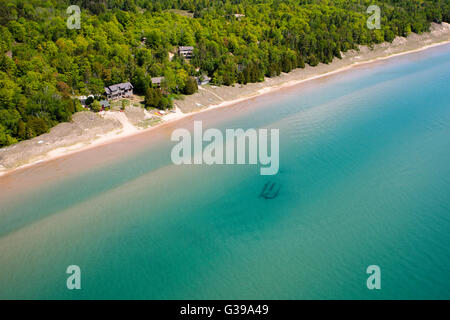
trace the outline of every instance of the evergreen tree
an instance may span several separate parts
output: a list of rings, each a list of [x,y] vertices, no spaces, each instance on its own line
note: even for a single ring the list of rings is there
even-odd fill
[[[198,91],[198,87],[197,80],[193,77],[188,77],[186,81],[185,86],[184,93],[187,95],[191,95]]]

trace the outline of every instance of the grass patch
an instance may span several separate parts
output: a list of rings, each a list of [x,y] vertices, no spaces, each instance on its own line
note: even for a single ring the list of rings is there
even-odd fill
[[[167,11],[186,17],[190,18],[194,18],[194,13],[190,12],[186,10],[171,9]]]

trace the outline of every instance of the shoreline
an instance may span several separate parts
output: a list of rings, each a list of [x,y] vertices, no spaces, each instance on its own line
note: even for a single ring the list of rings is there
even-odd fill
[[[272,93],[284,88],[292,87],[305,82],[325,77],[345,71],[353,68],[354,67],[373,63],[378,61],[385,60],[399,56],[413,53],[423,51],[427,49],[442,45],[450,44],[450,40],[425,46],[421,48],[394,54],[389,56],[375,58],[371,60],[359,62],[322,74],[310,77],[306,79],[296,80],[286,82],[280,85],[270,86],[259,90],[254,94],[232,100],[226,101],[216,105],[212,105],[200,110],[185,114],[186,116],[197,113],[211,110],[236,104],[246,100],[266,94]]]
[[[145,129],[139,129],[130,122],[126,116],[121,116],[120,112],[111,112],[102,118],[114,121],[121,127],[102,134],[98,134],[90,140],[84,141],[79,141],[67,146],[61,146],[31,157],[24,161],[17,161],[10,169],[0,165],[0,178],[20,170],[31,167],[37,164],[67,156],[121,140],[129,137],[145,133],[162,127],[166,125],[199,113],[234,105],[252,98],[277,91],[281,89],[298,85],[305,82],[329,76],[350,69],[354,67],[421,51],[438,46],[450,44],[450,25],[444,23],[440,25],[433,24],[430,32],[421,35],[413,34],[405,38],[398,37],[391,43],[376,44],[372,50],[365,46],[360,46],[358,51],[352,50],[343,54],[343,59],[335,59],[329,65],[321,64],[315,67],[308,66],[304,69],[297,69],[274,78],[268,78],[263,82],[234,87],[199,87],[199,92],[182,100],[178,100],[174,103],[176,112],[168,114],[162,117],[163,122]],[[18,144],[0,150],[0,154],[7,150],[13,150]],[[442,32],[433,38],[433,32]],[[40,140],[39,136],[30,140]],[[231,95],[228,99],[221,96]],[[396,49],[400,51],[389,53]],[[408,45],[417,47],[408,48]],[[8,154],[4,154],[0,160]],[[193,105],[197,107],[192,109]]]

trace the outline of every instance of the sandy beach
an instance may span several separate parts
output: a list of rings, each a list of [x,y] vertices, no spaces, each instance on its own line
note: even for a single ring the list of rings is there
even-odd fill
[[[10,173],[19,168],[29,167],[34,164],[54,159],[115,141],[120,139],[152,130],[166,123],[176,121],[192,114],[228,106],[253,97],[272,92],[279,89],[291,86],[346,70],[355,66],[404,54],[420,51],[435,46],[450,43],[450,24],[432,24],[431,31],[422,35],[412,34],[406,38],[397,37],[392,43],[384,43],[376,45],[371,48],[360,45],[359,50],[353,50],[342,54],[342,59],[335,58],[331,64],[320,64],[315,67],[307,66],[303,69],[296,69],[289,73],[272,78],[267,78],[264,82],[229,87],[201,86],[198,93],[174,102],[175,107],[174,112],[170,112],[161,116],[157,124],[149,126],[153,118],[148,112],[141,108],[129,107],[125,112],[111,111],[96,114],[87,111],[78,113],[73,116],[72,122],[60,124],[44,135],[0,149],[0,176]]]

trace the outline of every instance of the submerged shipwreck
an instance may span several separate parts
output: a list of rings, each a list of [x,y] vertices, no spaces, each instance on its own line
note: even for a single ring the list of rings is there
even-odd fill
[[[273,199],[277,197],[280,191],[281,187],[281,185],[276,183],[277,182],[266,182],[259,196],[260,198],[269,199]]]

